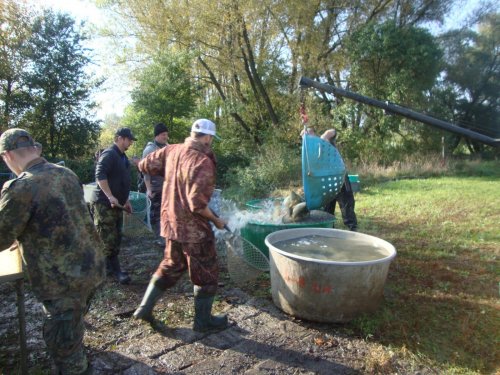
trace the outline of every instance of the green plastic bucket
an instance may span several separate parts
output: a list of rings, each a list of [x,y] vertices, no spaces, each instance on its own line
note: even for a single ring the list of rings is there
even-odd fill
[[[268,247],[265,243],[265,238],[270,234],[277,231],[285,229],[302,228],[332,228],[336,218],[332,215],[322,211],[314,210],[310,212],[319,214],[326,219],[319,221],[307,221],[295,223],[280,224],[249,222],[241,230],[241,236],[253,244],[269,258],[269,251]],[[246,202],[246,206],[254,210],[261,209],[269,206],[269,201],[275,201],[276,199],[271,198],[269,199],[257,199]]]
[[[359,176],[357,175],[348,175],[349,181],[351,185],[353,193],[354,192],[359,192],[360,190],[360,183]]]

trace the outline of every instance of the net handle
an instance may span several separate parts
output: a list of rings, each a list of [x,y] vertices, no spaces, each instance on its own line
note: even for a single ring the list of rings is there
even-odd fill
[[[307,170],[307,175],[310,176],[311,174],[311,169],[309,159],[309,154],[307,151],[307,136],[306,138],[307,133],[308,121],[309,121],[305,105],[305,91],[306,91],[304,86],[300,86],[300,103],[299,112],[301,119],[303,127],[303,146],[305,149],[306,160]]]

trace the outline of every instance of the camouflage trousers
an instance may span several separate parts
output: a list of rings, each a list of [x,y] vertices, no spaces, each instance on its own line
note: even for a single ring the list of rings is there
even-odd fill
[[[158,287],[163,290],[174,286],[185,271],[189,272],[190,279],[196,290],[205,295],[215,295],[217,289],[219,270],[216,250],[215,246],[215,242],[212,238],[204,243],[183,243],[171,240],[167,240],[164,257],[153,276],[153,283]]]
[[[120,246],[122,238],[123,216],[122,210],[116,208],[112,208],[100,203],[94,203],[92,206],[94,224],[100,237],[104,244],[104,256],[109,257],[118,255],[120,250]]]
[[[81,374],[86,371],[89,365],[83,344],[84,330],[84,316],[87,312],[90,306],[91,293],[88,293],[79,298],[67,298],[42,301],[44,314],[43,335],[48,351],[56,366],[59,374]]]
[[[158,237],[160,236],[160,222],[161,210],[162,192],[160,191],[154,194],[152,198],[150,198],[151,202],[150,215],[150,222],[153,229],[155,235]]]

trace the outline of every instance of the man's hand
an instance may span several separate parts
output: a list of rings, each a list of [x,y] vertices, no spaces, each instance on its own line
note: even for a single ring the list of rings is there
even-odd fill
[[[126,203],[125,203],[123,207],[124,207],[125,211],[129,213],[130,215],[133,211],[133,210],[129,200],[128,199]]]
[[[148,189],[147,189],[146,193],[148,198],[152,199],[156,194],[157,193],[153,193],[152,190]]]
[[[136,167],[138,167],[138,163],[139,163],[141,159],[136,156],[133,156],[133,157],[129,159],[131,163],[132,164]]]
[[[118,199],[112,195],[110,196],[108,196],[109,201],[112,207],[117,206],[115,205],[119,205]]]
[[[224,229],[227,224],[225,221],[220,218],[216,217],[214,221],[213,219],[213,222],[216,227],[216,228],[221,230]]]
[[[226,222],[219,217],[207,206],[205,206],[205,208],[201,210],[195,211],[197,213],[209,220],[215,225],[217,229],[224,229]]]

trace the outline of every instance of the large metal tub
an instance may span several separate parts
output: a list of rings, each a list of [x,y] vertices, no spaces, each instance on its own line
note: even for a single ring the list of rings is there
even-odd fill
[[[285,229],[272,233],[266,237],[265,242],[269,249],[272,297],[275,304],[286,313],[304,319],[321,322],[346,322],[363,313],[371,312],[377,309],[383,297],[383,290],[390,264],[396,253],[394,246],[384,240],[364,234],[334,229],[316,228]],[[347,239],[357,239],[370,241],[387,253],[386,257],[372,261],[342,262],[321,260],[303,257],[285,252],[275,247],[274,244],[281,241],[303,237],[309,235],[316,235]]]

